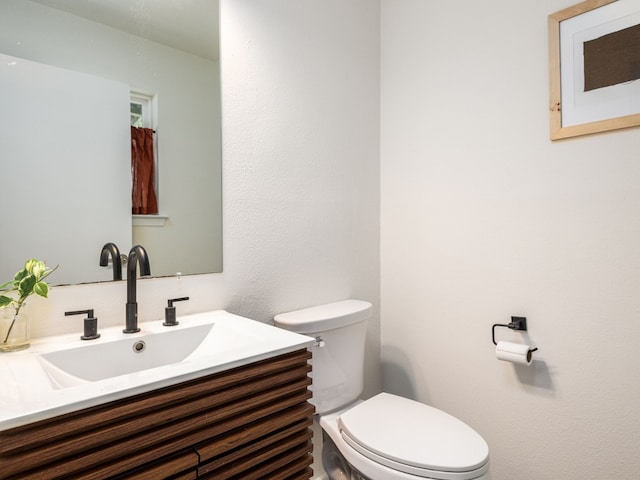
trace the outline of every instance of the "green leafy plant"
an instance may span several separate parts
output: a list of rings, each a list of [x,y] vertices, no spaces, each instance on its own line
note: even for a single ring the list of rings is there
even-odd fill
[[[25,264],[23,269],[17,272],[13,279],[0,285],[0,307],[13,307],[15,310],[15,315],[11,324],[2,343],[7,343],[9,337],[15,323],[15,320],[28,297],[34,293],[43,297],[47,298],[49,291],[49,285],[43,280],[56,270],[58,266],[52,269],[47,267],[45,262],[34,259],[29,259]]]

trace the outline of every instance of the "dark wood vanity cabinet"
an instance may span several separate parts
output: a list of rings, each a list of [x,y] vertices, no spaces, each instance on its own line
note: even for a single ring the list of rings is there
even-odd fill
[[[0,479],[149,479],[222,479],[262,480],[309,479],[312,475],[312,434],[311,429],[313,408],[307,401],[310,397],[310,353],[304,349],[251,364],[65,415],[0,432]]]

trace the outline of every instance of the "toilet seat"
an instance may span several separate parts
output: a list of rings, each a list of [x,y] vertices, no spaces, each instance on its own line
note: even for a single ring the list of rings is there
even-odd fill
[[[467,480],[479,478],[488,470],[488,445],[475,431],[458,419],[444,412],[424,404],[388,393],[382,393],[374,397],[358,404],[340,415],[338,422],[340,433],[345,442],[358,452],[369,459],[393,469],[413,475],[432,479],[451,480]]]

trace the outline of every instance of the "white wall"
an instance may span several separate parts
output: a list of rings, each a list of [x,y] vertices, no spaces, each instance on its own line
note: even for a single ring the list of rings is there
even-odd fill
[[[493,480],[563,480],[639,478],[640,400],[638,341],[640,337],[640,182],[640,135],[637,128],[552,143],[548,139],[547,15],[577,2],[564,0],[538,2],[382,0],[382,109],[381,178],[382,355],[384,386],[447,410],[472,425],[490,443]],[[508,323],[511,314],[528,317],[529,335],[498,331],[500,339],[531,342],[540,348],[532,367],[518,367],[496,360],[489,335],[492,323]]]
[[[225,281],[230,289],[229,306],[254,318],[269,319],[273,313],[354,297],[374,302],[376,315],[370,326],[368,346],[368,393],[377,391],[379,263],[379,90],[378,9],[369,0],[308,2],[273,0],[264,3],[253,0],[222,1],[221,25],[224,168]]]

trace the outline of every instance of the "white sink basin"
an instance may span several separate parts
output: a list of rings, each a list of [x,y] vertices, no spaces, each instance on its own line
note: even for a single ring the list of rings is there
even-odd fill
[[[176,329],[167,328],[164,332],[154,333],[100,343],[88,343],[83,346],[41,354],[40,358],[44,368],[57,387],[67,387],[90,381],[97,381],[181,362],[191,355],[212,331],[214,323]]]
[[[219,310],[182,316],[178,326],[168,327],[162,325],[162,320],[140,323],[141,333],[123,334],[122,325],[100,328],[101,338],[84,342],[78,333],[35,339],[29,349],[0,355],[0,423],[0,431],[41,420],[198,378],[311,346],[315,343],[315,339]]]

